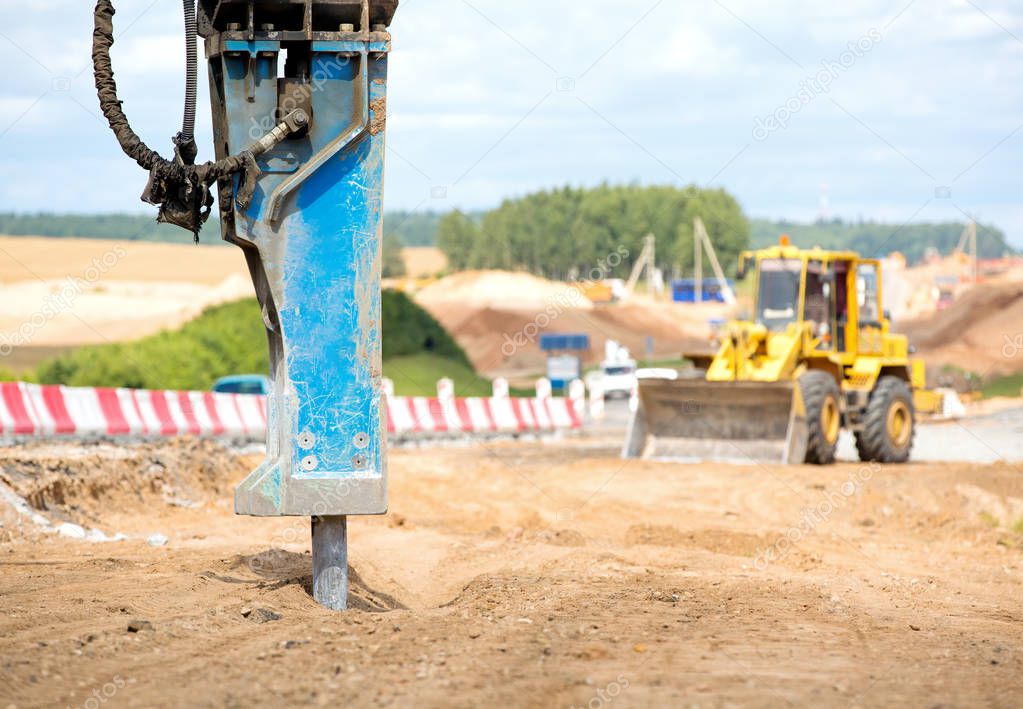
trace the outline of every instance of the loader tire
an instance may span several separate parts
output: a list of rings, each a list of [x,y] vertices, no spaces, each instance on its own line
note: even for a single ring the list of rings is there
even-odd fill
[[[808,433],[808,443],[805,458],[807,464],[825,465],[834,463],[841,425],[840,389],[832,375],[822,371],[810,371],[799,377],[799,384],[806,412]]]
[[[909,460],[915,434],[915,413],[912,391],[906,382],[894,376],[885,376],[880,378],[870,397],[864,419],[864,427],[856,436],[856,444],[860,460],[865,462],[904,463]]]

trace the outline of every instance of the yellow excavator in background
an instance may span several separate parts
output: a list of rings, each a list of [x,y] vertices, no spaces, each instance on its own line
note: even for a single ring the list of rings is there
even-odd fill
[[[729,322],[722,333],[720,347],[715,355],[687,355],[697,368],[674,379],[640,379],[639,403],[631,421],[622,456],[697,459],[731,459],[793,463],[831,464],[834,460],[841,428],[854,432],[860,460],[899,464],[909,459],[915,433],[916,413],[941,411],[943,394],[926,389],[924,363],[911,357],[907,336],[891,333],[889,317],[882,310],[881,262],[854,253],[795,248],[784,235],[779,245],[740,255],[739,278],[753,276],[753,319]]]

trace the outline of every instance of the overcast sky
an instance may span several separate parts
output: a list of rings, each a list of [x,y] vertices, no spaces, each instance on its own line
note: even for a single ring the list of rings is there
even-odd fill
[[[825,190],[829,215],[896,222],[962,220],[968,213],[1002,227],[1014,244],[1023,248],[1023,9],[1007,0],[849,0],[834,4],[805,0],[696,0],[586,0],[402,0],[394,23],[389,106],[386,205],[406,209],[486,208],[538,188],[608,182],[720,185],[736,195],[749,215],[811,219],[820,215]],[[89,0],[5,0],[0,8],[0,210],[145,211],[138,199],[146,177],[120,153],[97,108],[90,67],[91,7]],[[179,1],[117,0],[115,68],[128,117],[148,142],[166,154],[180,119],[183,61]],[[200,87],[200,145],[204,158],[210,155],[209,111],[205,83]]]

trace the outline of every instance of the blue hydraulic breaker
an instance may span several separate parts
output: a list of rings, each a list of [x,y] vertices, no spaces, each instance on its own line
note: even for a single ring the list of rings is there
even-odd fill
[[[185,108],[181,131],[174,139],[173,161],[148,148],[130,126],[117,93],[110,53],[114,40],[112,0],[97,0],[93,41],[94,72],[100,106],[123,151],[150,173],[142,199],[159,207],[159,219],[198,234],[213,207],[212,184],[218,185],[222,239],[242,247],[261,307],[269,344],[272,391],[268,398],[267,458],[236,490],[235,509],[240,515],[312,517],[314,597],[329,608],[344,609],[347,603],[347,515],[384,514],[387,509],[386,430],[381,408],[381,262],[382,198],[389,26],[398,0],[197,0],[183,0],[187,60]],[[204,37],[211,89],[216,161],[197,165],[194,135],[198,36]]]
[[[290,118],[289,135],[257,158],[258,168],[219,182],[222,238],[242,248],[253,280],[269,342],[272,391],[268,398],[267,459],[235,491],[235,513],[260,516],[308,516],[313,518],[314,596],[328,607],[344,608],[347,600],[346,515],[384,514],[387,509],[386,428],[381,408],[381,244],[389,26],[397,1],[200,0],[199,31],[205,38],[210,77],[215,141],[218,159],[238,152]]]

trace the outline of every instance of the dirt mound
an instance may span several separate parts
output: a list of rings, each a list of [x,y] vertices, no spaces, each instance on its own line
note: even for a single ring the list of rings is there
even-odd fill
[[[760,536],[721,529],[705,529],[683,532],[671,525],[661,525],[641,524],[630,527],[625,534],[625,544],[631,546],[639,545],[672,547],[687,546],[727,555],[752,557],[767,544],[767,540]]]
[[[910,336],[910,342],[929,363],[935,365],[951,364],[986,376],[1008,374],[1023,371],[1023,282],[981,284],[964,293],[952,306],[929,317],[899,323],[899,330]]]
[[[0,358],[2,368],[21,370],[30,368],[64,347],[131,340],[188,323],[208,307],[252,296],[253,289],[243,256],[238,248],[70,238],[0,237],[0,252],[9,257],[0,262],[0,280],[5,296],[0,302],[0,342],[13,348],[12,356]]]
[[[404,264],[406,277],[413,278],[425,278],[432,277],[445,271],[448,266],[448,259],[442,251],[434,247],[406,247],[401,250],[401,256]]]
[[[551,309],[592,310],[594,306],[579,289],[565,283],[554,282],[525,273],[498,271],[468,271],[455,274],[430,285],[419,293],[416,299],[424,305],[434,305],[454,303],[471,305],[478,308],[511,306],[519,309],[540,311]]]
[[[677,359],[682,352],[705,349],[710,335],[709,319],[728,316],[728,309],[723,306],[685,306],[637,296],[618,303],[594,305],[571,285],[549,281],[528,274],[484,271],[460,273],[441,280],[420,292],[415,299],[454,336],[477,370],[490,376],[514,376],[543,372],[547,356],[539,349],[540,335],[545,332],[584,333],[590,335],[591,349],[583,358],[586,365],[593,365],[602,361],[605,341],[614,340],[628,348],[638,357],[645,357],[649,338],[653,339],[653,357],[659,359]]]
[[[67,521],[77,524],[94,524],[109,514],[109,510],[134,511],[165,505],[193,508],[225,495],[234,484],[249,471],[248,464],[221,444],[207,440],[185,439],[124,448],[110,445],[36,444],[4,450],[0,459],[0,481],[53,522]]]

